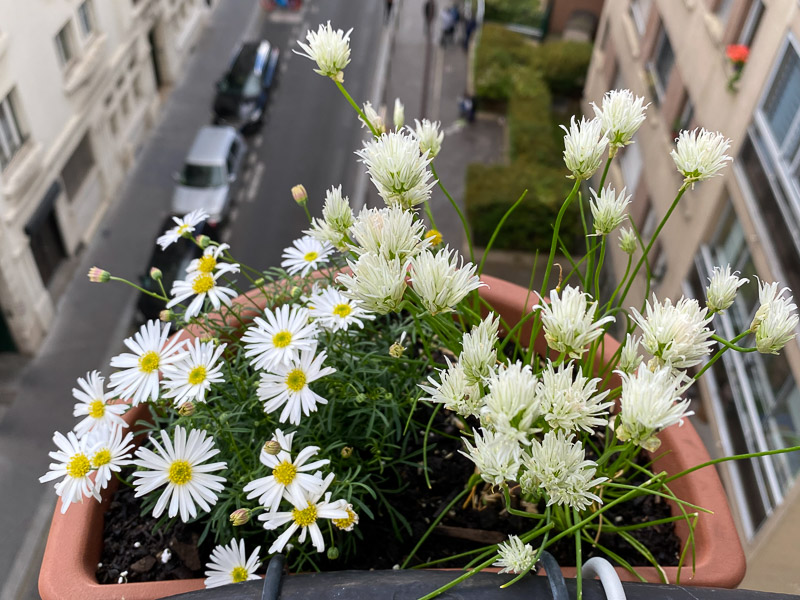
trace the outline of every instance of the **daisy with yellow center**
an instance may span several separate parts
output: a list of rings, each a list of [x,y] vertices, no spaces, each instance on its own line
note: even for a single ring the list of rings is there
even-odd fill
[[[208,246],[201,257],[192,260],[186,270],[187,273],[191,274],[199,272],[208,274],[221,273],[239,273],[239,264],[229,262],[225,262],[224,252],[231,247],[227,244],[221,244]]]
[[[232,539],[227,546],[219,545],[215,547],[206,566],[206,578],[204,582],[206,589],[260,578],[255,572],[260,563],[259,556],[260,546],[255,549],[248,558],[243,540]]]
[[[85,417],[73,427],[76,434],[80,439],[91,431],[100,428],[110,428],[116,425],[120,427],[128,426],[121,416],[128,409],[128,405],[123,403],[117,404],[108,404],[113,397],[112,393],[104,391],[104,379],[98,371],[87,372],[86,378],[78,378],[77,382],[80,388],[72,388],[73,397],[79,401],[74,405],[73,416],[78,417]]]
[[[89,446],[93,449],[91,455],[91,465],[97,472],[95,479],[96,490],[105,489],[112,476],[113,472],[120,472],[121,468],[129,464],[133,445],[133,433],[129,432],[123,437],[122,428],[114,425],[114,428],[94,430],[89,434]]]
[[[347,503],[341,499],[334,502],[330,501],[331,493],[326,491],[336,475],[330,473],[316,492],[309,494],[301,499],[292,500],[293,507],[291,511],[261,513],[257,518],[264,522],[264,529],[273,530],[288,523],[288,527],[276,540],[269,549],[269,553],[281,552],[296,531],[300,529],[298,541],[303,544],[308,534],[317,552],[323,552],[325,548],[323,535],[318,524],[319,519],[345,520],[350,518],[347,508]]]
[[[332,522],[334,526],[343,531],[351,531],[359,522],[359,516],[353,509],[352,504],[348,503],[345,508],[348,516],[343,519],[333,519]]]
[[[258,502],[269,511],[276,511],[283,497],[293,503],[302,503],[307,495],[317,492],[323,484],[323,480],[314,472],[331,461],[324,459],[307,462],[316,455],[319,449],[316,445],[303,448],[292,460],[292,443],[295,432],[285,434],[278,428],[272,439],[280,446],[280,450],[276,455],[268,454],[263,447],[260,456],[261,463],[272,469],[271,475],[251,481],[244,488],[248,499],[258,498]]]
[[[111,366],[123,369],[110,375],[110,382],[114,394],[122,398],[130,398],[133,406],[147,400],[156,401],[160,393],[159,376],[163,368],[184,358],[183,343],[175,336],[169,340],[170,323],[163,324],[155,320],[150,320],[131,338],[124,339],[124,344],[133,352],[121,354],[111,359]]]
[[[184,319],[188,320],[200,314],[203,308],[206,298],[210,301],[215,311],[223,305],[230,306],[232,298],[238,294],[232,289],[218,285],[217,281],[226,271],[218,270],[214,274],[202,271],[190,272],[186,280],[176,280],[173,284],[171,291],[172,299],[166,304],[168,309],[194,296],[184,313]]]
[[[307,416],[312,412],[316,412],[318,404],[327,404],[327,400],[318,395],[309,388],[309,384],[320,378],[335,372],[332,367],[321,367],[327,357],[324,351],[315,356],[316,347],[309,350],[303,350],[298,359],[293,360],[289,365],[281,365],[276,367],[270,372],[262,373],[257,395],[265,403],[264,407],[265,413],[271,413],[284,406],[279,418],[280,423],[289,422],[297,426],[300,422],[301,413]]]
[[[168,230],[156,240],[163,251],[169,246],[177,241],[182,237],[188,236],[195,230],[195,226],[207,219],[209,215],[203,209],[198,209],[193,211],[181,218],[176,216],[172,218],[176,226]]]
[[[285,249],[282,255],[283,260],[280,265],[285,268],[289,274],[294,274],[299,273],[304,276],[323,265],[327,264],[329,255],[333,252],[333,246],[328,242],[322,242],[308,235],[294,241],[292,246]]]
[[[357,300],[346,298],[337,288],[329,287],[322,290],[311,298],[311,307],[309,313],[323,329],[331,331],[347,330],[352,324],[362,329],[364,328],[363,320],[370,320],[376,317],[363,309]]]
[[[61,498],[61,514],[65,513],[71,503],[82,501],[84,497],[94,496],[99,502],[99,496],[94,484],[89,477],[92,470],[91,457],[93,449],[89,447],[87,438],[78,439],[74,432],[68,432],[66,437],[59,432],[55,432],[53,440],[59,451],[49,453],[50,457],[58,462],[50,463],[50,471],[38,479],[42,483],[61,478],[55,485],[56,494]]]
[[[219,359],[226,347],[225,343],[216,345],[212,342],[202,342],[197,338],[187,347],[188,353],[182,360],[164,368],[164,385],[166,389],[165,398],[174,398],[174,405],[179,406],[188,401],[195,402],[205,402],[207,393],[213,384],[224,382],[224,377],[221,371],[223,364]]]
[[[163,429],[160,433],[163,446],[154,438],[149,439],[158,453],[141,446],[136,452],[135,465],[141,469],[133,474],[136,497],[143,496],[165,486],[155,506],[152,515],[157,518],[168,508],[168,516],[173,517],[179,514],[183,523],[197,516],[197,505],[207,513],[217,501],[217,493],[222,491],[225,478],[211,473],[224,469],[228,466],[225,462],[203,463],[220,452],[214,446],[214,439],[202,430],[191,430],[188,434],[182,426],[175,426],[174,442]]]
[[[266,308],[264,318],[256,317],[254,321],[255,325],[250,327],[241,338],[245,348],[245,356],[249,358],[252,366],[258,370],[265,369],[270,370],[280,365],[287,365],[297,358],[300,351],[315,348],[317,331],[315,323],[309,323],[309,311],[305,308],[285,304],[273,310]]]

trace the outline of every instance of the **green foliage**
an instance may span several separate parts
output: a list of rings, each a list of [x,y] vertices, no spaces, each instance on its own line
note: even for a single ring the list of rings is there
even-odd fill
[[[486,0],[485,5],[485,19],[489,21],[495,21],[518,24],[533,27],[543,27],[543,16],[542,3],[538,0]]]
[[[508,100],[512,94],[517,71],[524,71],[532,61],[536,46],[524,36],[508,30],[502,25],[494,23],[485,23],[480,34],[480,41],[476,50],[474,68],[475,93],[479,98],[489,100]]]
[[[530,64],[531,69],[541,72],[549,88],[554,95],[574,96],[581,96],[592,53],[592,44],[587,42],[557,40],[544,43],[537,47]]]

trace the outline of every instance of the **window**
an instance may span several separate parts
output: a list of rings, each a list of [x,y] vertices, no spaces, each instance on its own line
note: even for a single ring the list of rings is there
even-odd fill
[[[694,106],[692,100],[686,92],[680,113],[676,117],[673,123],[672,133],[673,139],[678,137],[680,131],[689,129],[694,118]]]
[[[715,14],[724,27],[727,23],[732,7],[734,3],[734,0],[717,0],[716,5],[714,9]]]
[[[753,0],[744,23],[738,42],[749,47],[752,43],[757,31],[764,13],[764,5],[762,0]]]
[[[59,59],[62,66],[66,66],[72,61],[75,56],[71,30],[71,25],[68,21],[62,28],[55,37],[55,43]]]
[[[73,200],[78,194],[82,185],[93,167],[95,162],[88,132],[84,136],[63,168],[61,175],[66,193],[69,200]]]
[[[790,43],[784,52],[783,57],[761,109],[771,133],[783,157],[789,157],[796,152],[800,138],[800,77],[800,57]]]
[[[650,67],[655,91],[655,99],[660,101],[666,93],[670,77],[674,64],[675,59],[673,50],[666,31],[662,25],[660,30],[653,57]]]
[[[21,130],[14,102],[15,91],[13,89],[0,103],[0,170],[6,167],[16,153],[23,144],[26,137]]]
[[[78,19],[82,35],[87,38],[94,30],[94,19],[91,5],[90,4],[90,0],[86,0],[78,7]]]
[[[652,0],[632,0],[630,6],[630,12],[637,29],[639,35],[644,35],[652,4]]]

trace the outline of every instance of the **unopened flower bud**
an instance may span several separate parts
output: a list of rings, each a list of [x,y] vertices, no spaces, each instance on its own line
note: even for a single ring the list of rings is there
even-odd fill
[[[195,412],[195,406],[192,402],[188,401],[181,404],[177,412],[182,416],[187,417],[193,415]]]
[[[254,284],[256,287],[260,287],[264,285],[265,284],[265,280],[262,276],[262,278],[259,278],[254,281]]]
[[[635,232],[630,228],[624,228],[620,230],[619,241],[619,247],[624,252],[631,255],[635,252],[637,245],[637,240]]]
[[[160,281],[162,278],[162,271],[156,267],[152,267],[150,270],[149,275],[152,280],[156,281]]]
[[[209,236],[205,235],[197,235],[196,240],[197,244],[203,249],[207,248],[210,244],[211,243],[211,239]]]
[[[251,511],[245,508],[241,508],[236,510],[231,513],[229,518],[232,525],[236,527],[241,526],[249,522],[251,515]]]
[[[306,190],[304,186],[300,184],[291,187],[291,192],[295,202],[299,205],[302,206],[306,205],[308,199],[308,195]]]
[[[398,97],[395,101],[394,108],[393,119],[396,130],[400,130],[404,124],[404,106]]]
[[[263,450],[266,454],[274,456],[278,454],[282,449],[279,442],[275,440],[271,440],[266,442],[263,448]]]
[[[159,312],[159,320],[163,322],[170,322],[175,318],[175,314],[172,310],[166,309]]]
[[[337,547],[333,546],[328,548],[327,553],[327,558],[331,560],[335,560],[338,559],[340,553]]]
[[[89,269],[88,276],[91,282],[96,283],[104,283],[109,281],[110,277],[110,273],[107,271],[94,266]]]
[[[435,247],[441,244],[443,240],[442,234],[436,229],[432,229],[425,233],[424,239],[430,239],[430,245]]]
[[[395,341],[390,347],[389,352],[390,356],[394,358],[400,358],[403,354],[406,349],[403,345]]]
[[[303,291],[301,287],[297,286],[293,286],[290,291],[291,297],[294,299],[298,299],[302,295]]]
[[[353,450],[353,448],[349,446],[344,446],[341,450],[340,454],[343,459],[348,459],[352,456]]]

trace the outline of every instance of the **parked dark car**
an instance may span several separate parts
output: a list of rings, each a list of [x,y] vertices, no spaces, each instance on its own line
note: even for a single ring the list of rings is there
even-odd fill
[[[215,124],[231,125],[245,132],[261,125],[270,91],[275,79],[280,51],[266,40],[245,42],[236,50],[228,70],[216,84],[217,92],[213,106]]]

